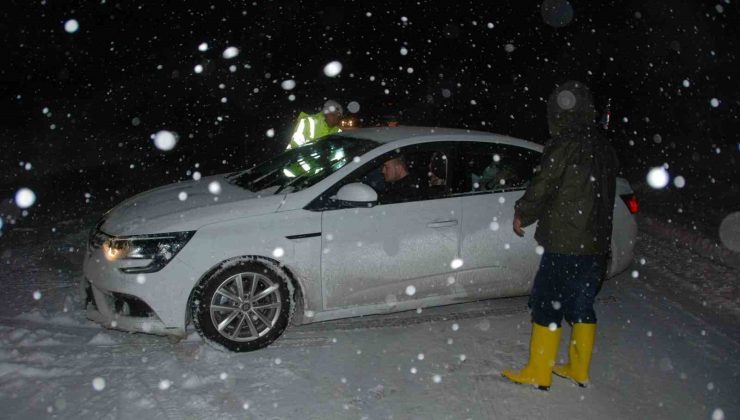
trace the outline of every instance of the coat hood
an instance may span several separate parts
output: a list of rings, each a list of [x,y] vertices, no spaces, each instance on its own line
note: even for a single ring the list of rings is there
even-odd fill
[[[567,131],[576,131],[593,125],[596,117],[596,111],[594,105],[593,98],[590,91],[586,85],[577,81],[567,81],[557,87],[553,93],[549,97],[547,105],[547,115],[549,131],[552,136],[556,136]]]

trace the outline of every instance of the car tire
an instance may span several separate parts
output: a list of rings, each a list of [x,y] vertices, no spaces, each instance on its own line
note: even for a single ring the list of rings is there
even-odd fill
[[[192,320],[195,328],[203,339],[210,344],[215,344],[232,351],[239,352],[253,351],[266,347],[279,338],[290,323],[294,310],[293,288],[290,280],[278,266],[268,261],[253,259],[240,259],[223,263],[203,279],[194,291],[191,307]]]

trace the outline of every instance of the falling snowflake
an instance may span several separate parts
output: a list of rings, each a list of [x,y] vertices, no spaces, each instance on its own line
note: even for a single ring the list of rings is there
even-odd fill
[[[296,83],[295,80],[291,79],[286,79],[288,80],[284,80],[281,84],[281,86],[284,90],[289,91],[295,88],[296,87]]]
[[[575,107],[576,103],[576,97],[571,91],[567,90],[562,90],[564,91],[559,92],[556,99],[557,100],[557,104],[561,109],[565,110],[569,110]]]
[[[65,22],[64,27],[65,31],[71,34],[71,33],[75,33],[79,28],[79,24],[77,20],[73,19],[70,19]]]
[[[168,151],[172,150],[175,146],[177,142],[177,138],[174,133],[166,130],[162,130],[153,135],[154,145],[159,149],[164,151]]]
[[[665,168],[666,167],[655,167],[650,170],[647,176],[647,181],[650,186],[655,189],[659,189],[663,188],[668,184],[669,180],[669,175]]]
[[[283,248],[279,247],[276,247],[273,251],[273,253],[272,253],[275,258],[280,258],[284,256],[284,252]]]
[[[541,6],[541,14],[544,22],[553,27],[560,28],[568,25],[572,21],[574,14],[573,8],[569,1],[565,0],[545,0]]]
[[[106,382],[104,378],[100,377],[97,377],[93,379],[92,383],[93,389],[97,391],[101,391],[105,388],[106,384]]]
[[[348,111],[352,113],[356,113],[359,112],[360,108],[360,104],[356,101],[351,101],[347,106]]]
[[[178,194],[178,198],[180,201],[184,201],[187,200],[188,196],[187,192],[183,191]]]
[[[36,201],[36,196],[34,192],[30,189],[25,187],[19,189],[16,193],[14,199],[15,203],[18,207],[23,209],[31,207]]]
[[[676,187],[678,188],[682,188],[685,186],[686,182],[684,177],[679,175],[675,177],[673,182]]]
[[[195,66],[194,67],[194,71],[197,75],[198,74],[202,73],[204,68],[203,67],[203,66],[199,64]]]
[[[271,128],[266,131],[266,136],[270,138],[274,137],[275,133],[275,130],[272,128]]]
[[[451,261],[450,266],[453,269],[457,269],[463,266],[463,260],[459,258],[456,258]]]
[[[341,73],[342,69],[342,64],[338,61],[333,61],[325,65],[324,70],[324,74],[329,77],[335,77],[339,75]]]
[[[210,181],[208,188],[210,193],[216,195],[221,193],[222,189],[221,184],[217,181],[212,181],[211,183]]]
[[[233,46],[230,46],[225,49],[222,54],[223,58],[228,59],[234,58],[239,55],[239,51],[240,52],[238,48]]]
[[[407,285],[405,292],[408,296],[412,296],[416,293],[416,289],[415,286],[411,285],[409,285],[408,287]]]
[[[204,42],[200,44],[199,43],[198,49],[199,51],[204,52],[208,50],[208,44]]]
[[[721,243],[728,249],[736,252],[740,252],[740,211],[731,213],[722,219],[719,228],[719,235]]]

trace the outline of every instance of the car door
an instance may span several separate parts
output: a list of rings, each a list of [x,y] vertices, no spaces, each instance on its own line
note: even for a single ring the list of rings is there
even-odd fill
[[[540,256],[536,251],[537,244],[533,237],[534,226],[527,227],[524,238],[516,237],[512,228],[515,202],[523,195],[539,161],[539,152],[518,146],[488,142],[465,142],[460,144],[459,156],[457,168],[460,172],[457,185],[462,201],[461,257],[465,269],[459,275],[464,283],[478,286],[479,293],[485,297],[501,296],[527,292],[537,268]]]
[[[322,249],[321,266],[324,307],[328,309],[379,304],[393,306],[400,301],[422,299],[447,293],[446,280],[453,270],[452,263],[458,256],[461,219],[461,197],[450,197],[448,187],[437,182],[434,188],[428,188],[428,165],[433,156],[443,156],[448,163],[455,147],[447,143],[425,143],[396,150],[364,165],[332,189],[329,193],[350,182],[362,182],[375,188],[380,198],[378,204],[369,208],[343,208],[339,205],[330,205],[322,212]],[[421,196],[411,200],[383,198],[383,179],[378,170],[384,161],[400,153],[405,157],[410,171],[417,174],[425,185]]]

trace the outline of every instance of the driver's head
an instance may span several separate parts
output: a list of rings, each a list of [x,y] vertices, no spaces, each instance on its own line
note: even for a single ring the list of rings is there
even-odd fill
[[[327,100],[322,109],[323,114],[324,112],[326,122],[329,127],[334,127],[340,124],[342,117],[343,113],[343,109],[341,105],[336,101],[332,100]]]
[[[408,170],[406,165],[402,158],[397,156],[392,158],[385,161],[382,167],[382,172],[386,183],[387,182],[395,182],[403,178],[408,175]]]

